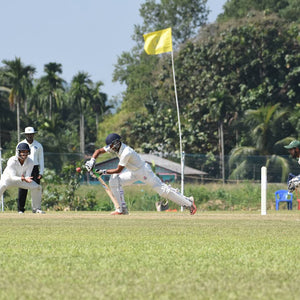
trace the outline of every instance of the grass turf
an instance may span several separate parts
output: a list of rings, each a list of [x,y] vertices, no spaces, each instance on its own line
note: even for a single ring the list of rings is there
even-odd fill
[[[262,216],[258,213],[242,212],[198,212],[194,217],[185,212],[170,213],[162,212],[134,212],[127,216],[111,216],[107,213],[93,212],[50,212],[44,215],[38,215],[27,212],[22,216],[15,213],[0,213],[0,267],[1,271],[0,292],[0,299],[290,299],[297,299],[299,295],[298,281],[300,274],[299,250],[300,246],[300,211],[275,211]]]

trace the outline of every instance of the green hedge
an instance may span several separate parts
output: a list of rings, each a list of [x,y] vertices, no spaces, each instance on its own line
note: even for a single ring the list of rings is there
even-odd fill
[[[248,182],[237,184],[186,184],[184,194],[188,196],[193,195],[199,211],[210,211],[223,210],[228,211],[249,210],[260,210],[261,186],[257,183]],[[55,210],[60,211],[64,210],[93,211],[109,211],[113,210],[113,206],[105,191],[101,185],[80,185],[74,180],[70,180],[69,184],[47,184],[43,183],[43,195],[42,208],[45,210]],[[125,194],[125,199],[130,210],[135,211],[156,211],[155,202],[162,200],[158,194],[145,185],[135,185],[124,188]],[[267,197],[267,209],[275,210],[275,201],[274,192],[279,189],[284,189],[287,187],[283,184],[268,184]],[[11,188],[5,194],[5,210],[17,210],[17,188]],[[171,209],[176,209],[180,210],[180,207],[170,201],[169,205]],[[28,200],[26,204],[26,210],[31,210],[31,205],[30,196],[28,196]],[[294,210],[297,205],[294,195]],[[286,205],[282,205],[280,209],[286,209]],[[172,185],[176,188],[181,188],[177,185]]]

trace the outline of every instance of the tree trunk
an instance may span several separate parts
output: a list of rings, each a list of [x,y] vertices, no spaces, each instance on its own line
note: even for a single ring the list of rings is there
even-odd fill
[[[85,142],[84,131],[84,115],[85,114],[81,113],[80,118],[80,154],[81,152],[83,156],[85,152],[85,145],[84,140]]]
[[[225,183],[225,167],[224,150],[224,139],[223,126],[223,122],[219,122],[219,135],[220,153],[220,159],[221,171],[222,181],[224,185]]]
[[[27,117],[28,111],[28,103],[25,97],[24,102],[24,112]]]
[[[16,100],[17,106],[17,134],[18,144],[20,141],[20,100],[17,96],[17,102]]]
[[[96,113],[96,137],[98,137],[98,133],[99,119],[99,115],[100,114]]]
[[[50,92],[49,103],[49,120],[53,119],[52,118],[52,95]]]
[[[238,147],[239,143],[239,131],[237,130],[235,130],[236,142],[236,147]]]

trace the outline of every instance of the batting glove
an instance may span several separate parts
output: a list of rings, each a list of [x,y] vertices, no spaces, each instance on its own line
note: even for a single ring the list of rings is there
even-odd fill
[[[88,172],[90,172],[93,168],[95,164],[95,158],[91,158],[90,160],[85,163],[85,166]]]
[[[102,169],[102,170],[97,169],[96,172],[97,173],[101,176],[102,175],[106,174],[107,170],[106,169]]]
[[[97,176],[93,173],[95,172],[91,171],[89,173],[91,177],[96,178],[97,180]]]

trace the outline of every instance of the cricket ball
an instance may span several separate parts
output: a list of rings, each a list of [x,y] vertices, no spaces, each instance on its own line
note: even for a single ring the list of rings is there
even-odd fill
[[[79,167],[77,167],[76,170],[76,172],[80,173],[81,172],[81,168]]]

